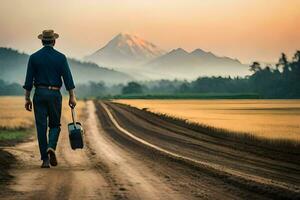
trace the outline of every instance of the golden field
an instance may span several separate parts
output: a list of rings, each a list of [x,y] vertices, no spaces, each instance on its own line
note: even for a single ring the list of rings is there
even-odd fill
[[[22,128],[26,129],[32,127],[34,124],[33,113],[29,112],[26,111],[24,107],[24,97],[14,97],[7,96],[3,97],[0,97],[0,129],[18,129]]]
[[[250,133],[262,137],[276,139],[288,139],[300,141],[300,100],[114,100],[117,102],[127,104],[141,109],[146,107],[151,112],[167,114],[168,115],[186,119],[194,122],[237,132]]]
[[[24,97],[18,97],[6,96],[4,97],[0,97],[0,129],[26,129],[30,128],[34,126],[34,116],[33,112],[29,112],[25,110],[24,105]],[[68,97],[63,97],[64,101],[63,102],[63,109],[62,113],[63,113],[62,117],[68,122],[71,122],[71,118],[70,109],[68,105]],[[77,104],[76,109],[78,117],[80,117],[82,110],[84,106],[84,102],[82,101],[78,101]]]

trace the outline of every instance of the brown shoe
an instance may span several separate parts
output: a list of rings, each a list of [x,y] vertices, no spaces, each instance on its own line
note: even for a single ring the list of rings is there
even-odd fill
[[[50,164],[48,158],[47,160],[43,160],[43,162],[41,166],[41,168],[50,168]]]
[[[50,160],[50,165],[53,166],[57,166],[58,163],[57,162],[55,151],[54,149],[50,148],[48,148],[47,152],[49,156]]]

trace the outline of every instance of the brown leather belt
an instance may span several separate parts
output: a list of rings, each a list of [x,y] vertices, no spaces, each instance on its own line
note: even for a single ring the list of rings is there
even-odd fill
[[[50,86],[36,86],[36,88],[43,88],[51,90],[60,90],[60,87]]]

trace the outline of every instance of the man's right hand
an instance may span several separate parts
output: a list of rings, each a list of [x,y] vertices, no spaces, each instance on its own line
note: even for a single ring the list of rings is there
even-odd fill
[[[25,103],[25,109],[30,112],[32,111],[32,101],[29,99],[27,99]]]

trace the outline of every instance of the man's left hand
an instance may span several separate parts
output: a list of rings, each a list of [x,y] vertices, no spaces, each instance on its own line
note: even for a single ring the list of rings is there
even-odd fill
[[[25,103],[25,109],[30,112],[32,111],[32,101],[29,99],[27,99]]]
[[[69,101],[69,105],[71,108],[75,108],[76,104],[76,100],[75,96],[70,96]]]

